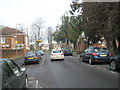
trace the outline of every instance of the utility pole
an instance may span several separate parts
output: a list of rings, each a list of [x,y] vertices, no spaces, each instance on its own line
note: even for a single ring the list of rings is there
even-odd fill
[[[18,45],[17,36],[17,23],[16,26],[16,36],[15,40],[16,46],[16,57],[18,60],[18,53],[17,48],[18,50],[17,43]]]
[[[17,25],[22,25],[20,24],[16,24],[16,36],[15,40],[16,38],[15,44],[16,42],[16,58],[18,58],[18,42],[17,39],[18,41],[17,37],[18,33],[17,32]]]

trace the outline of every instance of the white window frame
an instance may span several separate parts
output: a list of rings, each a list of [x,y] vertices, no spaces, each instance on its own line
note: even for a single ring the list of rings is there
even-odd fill
[[[1,38],[1,43],[6,43],[6,38],[4,37]]]

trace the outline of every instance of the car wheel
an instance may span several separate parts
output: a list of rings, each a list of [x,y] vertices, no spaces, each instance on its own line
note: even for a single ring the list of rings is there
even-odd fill
[[[81,57],[80,56],[80,61],[83,62],[84,62],[83,58]]]
[[[89,59],[89,64],[92,65],[93,63],[92,59],[90,57]]]
[[[38,59],[37,63],[38,65],[40,61]]]
[[[117,70],[117,67],[115,61],[111,61],[110,64],[110,69],[113,71]]]
[[[27,65],[27,62],[24,62],[24,65]]]

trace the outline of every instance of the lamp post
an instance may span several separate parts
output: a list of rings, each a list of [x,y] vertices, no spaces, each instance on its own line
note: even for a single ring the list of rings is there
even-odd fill
[[[17,35],[17,25],[22,25],[20,24],[16,24],[16,36],[15,40],[16,46],[16,57],[18,60],[18,47],[17,44],[18,46]]]

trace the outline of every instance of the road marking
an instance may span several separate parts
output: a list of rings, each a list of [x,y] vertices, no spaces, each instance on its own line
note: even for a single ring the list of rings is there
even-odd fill
[[[38,88],[39,82],[38,84],[38,80],[29,80],[28,83],[29,86],[27,87],[32,88]]]
[[[102,69],[103,68],[97,67],[98,69]]]
[[[107,69],[103,68],[101,69],[105,70]]]
[[[34,81],[36,82],[36,88],[38,88],[38,80]]]
[[[111,72],[111,73],[116,74],[118,74],[116,72],[112,71]]]
[[[39,87],[42,88],[42,86]]]
[[[33,80],[35,78],[33,77],[28,77],[28,80]]]

